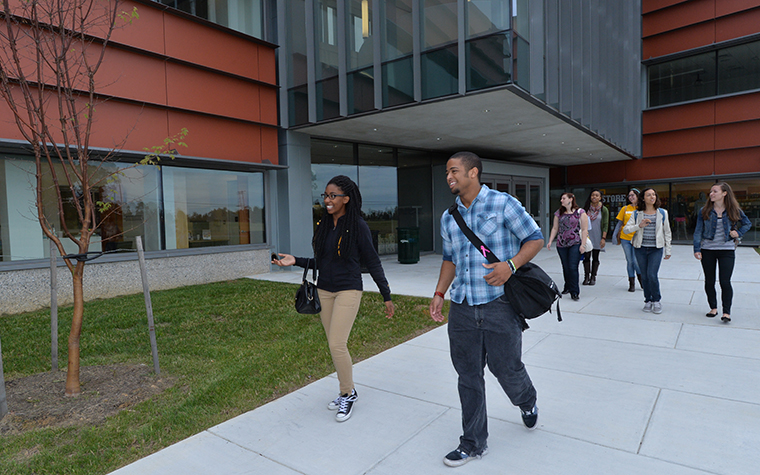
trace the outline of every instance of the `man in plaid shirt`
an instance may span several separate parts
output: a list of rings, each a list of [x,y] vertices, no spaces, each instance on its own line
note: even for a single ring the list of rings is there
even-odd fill
[[[463,433],[458,448],[443,457],[446,465],[456,467],[483,456],[487,451],[487,423],[484,372],[486,363],[514,405],[520,407],[524,424],[529,430],[537,427],[538,409],[536,405],[536,391],[522,362],[522,329],[520,319],[506,299],[503,286],[515,270],[532,259],[543,247],[543,235],[535,222],[515,198],[480,184],[481,160],[475,153],[458,152],[448,160],[446,172],[447,182],[466,224],[502,262],[490,264],[484,255],[485,250],[478,250],[467,238],[447,210],[441,218],[441,231],[443,242],[443,260],[438,283],[430,308],[432,318],[439,322],[445,320],[442,311],[444,296],[450,285],[451,303],[448,326],[452,362],[458,374],[458,387],[462,409]]]

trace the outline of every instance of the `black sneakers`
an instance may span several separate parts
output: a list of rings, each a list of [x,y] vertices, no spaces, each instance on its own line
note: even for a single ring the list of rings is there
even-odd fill
[[[533,430],[537,427],[538,411],[537,405],[534,404],[534,407],[529,411],[521,410],[522,419],[525,426],[528,430]]]
[[[461,449],[460,447],[446,455],[443,460],[444,464],[451,467],[457,467],[463,465],[468,462],[472,460],[479,459],[486,455],[488,450],[486,446],[481,453],[476,455],[473,455]]]
[[[332,405],[337,402],[337,407],[338,411],[335,417],[336,421],[343,422],[347,420],[351,417],[353,405],[358,398],[358,395],[355,389],[352,389],[351,394],[340,395],[337,399],[328,404],[329,409]]]

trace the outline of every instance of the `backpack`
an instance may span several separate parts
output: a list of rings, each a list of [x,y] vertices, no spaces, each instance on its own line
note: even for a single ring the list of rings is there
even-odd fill
[[[528,262],[517,269],[504,285],[505,294],[520,319],[523,332],[530,327],[525,320],[535,318],[551,311],[551,307],[556,301],[557,317],[558,321],[562,322],[559,300],[562,296],[556,284],[538,265]],[[449,212],[454,218],[461,230],[474,246],[485,255],[489,263],[501,262],[466,224],[458,210],[456,203],[449,208]]]

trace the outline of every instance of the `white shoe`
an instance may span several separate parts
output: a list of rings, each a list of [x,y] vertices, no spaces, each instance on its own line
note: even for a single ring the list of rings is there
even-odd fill
[[[653,304],[652,302],[645,302],[645,304],[642,310],[645,312],[652,312]]]
[[[662,311],[662,306],[661,302],[654,302],[652,308],[652,312],[656,314],[660,314]]]

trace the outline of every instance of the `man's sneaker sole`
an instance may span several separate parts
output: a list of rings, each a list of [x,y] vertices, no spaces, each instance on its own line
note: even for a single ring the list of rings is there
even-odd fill
[[[489,448],[485,447],[480,455],[470,455],[458,449],[451,452],[445,456],[443,460],[444,464],[450,467],[458,467],[463,465],[467,463],[472,460],[480,459],[487,454]]]

